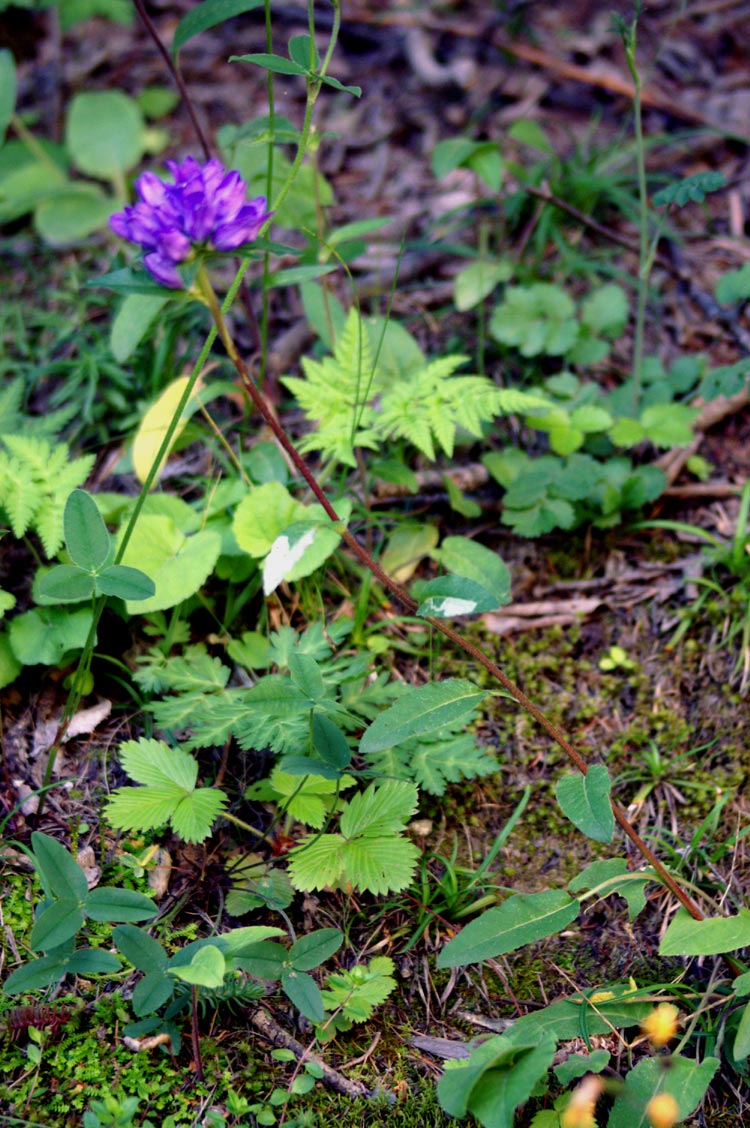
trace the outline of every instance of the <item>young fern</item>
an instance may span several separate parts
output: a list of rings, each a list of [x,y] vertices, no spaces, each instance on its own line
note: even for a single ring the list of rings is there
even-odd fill
[[[93,454],[72,459],[65,443],[50,443],[43,439],[21,435],[4,434],[0,440],[5,449],[0,448],[0,514],[4,514],[15,536],[21,538],[31,527],[37,533],[47,556],[51,559],[63,544],[63,517],[65,502],[71,491],[82,485],[92,468],[95,460]]]
[[[451,457],[459,429],[479,439],[484,426],[503,413],[537,410],[548,406],[548,401],[540,395],[499,388],[484,376],[455,374],[468,358],[457,354],[434,360],[394,380],[374,362],[367,332],[356,310],[351,310],[332,354],[321,361],[304,358],[302,362],[305,378],[285,377],[282,382],[293,393],[308,418],[316,423],[317,429],[301,440],[301,451],[319,450],[325,457],[355,468],[355,447],[377,450],[380,444],[403,438],[428,459],[434,462],[438,448]]]

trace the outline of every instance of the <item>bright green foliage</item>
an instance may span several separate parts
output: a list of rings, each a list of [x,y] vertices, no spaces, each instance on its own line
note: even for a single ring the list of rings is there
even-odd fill
[[[329,1015],[317,1030],[318,1038],[325,1042],[342,1032],[349,1030],[353,1024],[365,1022],[371,1017],[376,1007],[382,1004],[397,985],[393,976],[394,964],[390,957],[375,957],[366,964],[358,964],[351,968],[330,974],[327,978],[325,987],[321,993],[325,1008]]]
[[[143,786],[138,788],[124,787],[115,791],[105,807],[111,824],[119,829],[144,830],[157,828],[169,822],[180,837],[189,842],[201,842],[210,834],[213,823],[227,802],[226,794],[217,788],[196,788],[198,766],[193,756],[179,748],[171,748],[162,741],[143,738],[124,742],[119,749],[122,765],[127,774]]]
[[[707,918],[702,920],[694,920],[685,909],[679,907],[661,942],[659,950],[662,956],[681,955],[713,955],[733,951],[750,946],[750,910],[742,908],[736,916]]]
[[[629,920],[634,920],[646,905],[646,885],[655,881],[655,874],[649,867],[634,873],[623,858],[612,858],[593,862],[585,868],[569,882],[567,888],[572,894],[579,894],[586,890],[595,890],[600,898],[616,893],[627,900]]]
[[[515,1110],[528,1100],[537,1085],[546,1074],[552,1063],[556,1048],[555,1040],[548,1035],[539,1041],[519,1042],[507,1034],[491,1038],[472,1051],[468,1060],[446,1069],[438,1084],[438,1094],[441,1105],[451,1116],[462,1117],[471,1112],[485,1128],[513,1128]]]
[[[283,380],[309,418],[317,423],[317,429],[301,441],[301,450],[321,450],[324,455],[351,467],[356,467],[355,447],[377,450],[387,440],[405,439],[430,460],[435,460],[437,446],[451,456],[459,427],[479,439],[483,427],[498,414],[544,406],[544,398],[519,391],[499,389],[486,377],[453,375],[468,358],[460,356],[446,356],[389,381],[373,359],[370,340],[355,310],[351,310],[342,332],[337,337],[333,355],[321,361],[303,358],[304,379],[289,376]]]
[[[439,967],[451,967],[474,963],[506,953],[560,931],[575,920],[580,910],[579,902],[563,891],[549,890],[539,893],[513,895],[500,906],[488,910],[471,922],[441,951],[438,962]]]
[[[316,829],[322,827],[327,817],[336,807],[339,792],[354,785],[354,778],[346,774],[336,781],[312,774],[305,776],[293,775],[276,767],[268,779],[252,785],[244,794],[247,799],[258,801],[274,801],[288,818]]]
[[[419,853],[418,848],[403,836],[406,823],[416,809],[417,791],[413,784],[401,781],[387,781],[381,785],[373,784],[344,805],[340,822],[340,833],[319,835],[306,839],[290,853],[289,873],[295,888],[306,891],[339,886],[380,894],[405,888],[411,880]]]
[[[370,766],[381,778],[394,778],[412,780],[420,789],[437,796],[445,794],[449,784],[493,774],[498,768],[497,759],[491,750],[478,746],[473,736],[467,733],[455,734],[450,732],[451,726],[446,726],[446,730],[435,733],[416,741],[408,741],[396,747],[371,753],[366,757]]]
[[[0,439],[6,450],[0,450],[0,506],[16,537],[23,537],[30,528],[37,533],[47,556],[52,557],[58,552],[63,542],[63,515],[66,500],[70,492],[83,483],[93,467],[95,459],[93,455],[71,458],[68,446],[63,443],[51,443],[44,439],[22,435],[3,434]]]
[[[155,584],[155,594],[149,598],[127,601],[128,612],[145,614],[174,607],[196,593],[212,573],[221,549],[220,533],[205,528],[188,537],[180,530],[172,517],[146,513],[140,517],[122,558],[123,565],[143,570]]]
[[[636,1125],[647,1125],[649,1121],[645,1110],[649,1101],[660,1092],[668,1093],[674,1097],[677,1104],[678,1124],[684,1121],[696,1110],[721,1063],[718,1058],[710,1056],[699,1062],[685,1058],[678,1054],[671,1054],[668,1058],[654,1057],[643,1059],[626,1075],[624,1090],[617,1095],[608,1122],[608,1128],[632,1128]]]

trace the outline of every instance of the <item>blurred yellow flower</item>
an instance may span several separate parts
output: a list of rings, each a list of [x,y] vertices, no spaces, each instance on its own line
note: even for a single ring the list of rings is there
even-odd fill
[[[663,1092],[653,1097],[646,1106],[646,1114],[652,1128],[673,1128],[678,1119],[678,1107],[676,1099],[669,1093]]]
[[[675,1005],[670,1003],[660,1003],[642,1022],[641,1029],[655,1048],[668,1044],[677,1034],[679,1011]]]
[[[603,1088],[602,1078],[589,1073],[571,1094],[571,1099],[560,1117],[561,1128],[597,1128],[596,1121],[594,1117],[595,1104]]]

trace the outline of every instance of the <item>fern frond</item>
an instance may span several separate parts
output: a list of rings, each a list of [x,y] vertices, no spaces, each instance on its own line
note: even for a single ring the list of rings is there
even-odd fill
[[[53,444],[27,435],[3,435],[0,440],[10,453],[10,457],[0,450],[0,503],[7,513],[14,534],[21,538],[32,526],[39,536],[46,554],[50,558],[57,553],[63,542],[63,514],[66,500],[71,491],[84,483],[96,460],[92,454],[72,459],[66,443]]]
[[[502,392],[487,378],[480,376],[452,376],[456,369],[466,362],[467,356],[451,355],[434,361],[407,379],[400,381],[383,393],[376,432],[382,439],[403,438],[413,444],[430,460],[435,460],[435,443],[449,456],[453,454],[456,432],[460,427],[479,439],[484,425],[502,410]]]
[[[305,378],[285,377],[281,381],[294,395],[308,418],[316,422],[317,429],[301,441],[300,450],[320,450],[324,455],[352,467],[356,466],[354,447],[377,449],[378,441],[372,429],[376,414],[370,402],[377,392],[381,381],[374,369],[369,337],[356,311],[351,309],[343,330],[337,338],[333,354],[320,361],[304,357],[302,361]]]
[[[0,452],[0,506],[5,510],[14,535],[18,538],[22,537],[28,529],[39,506],[41,499],[39,495],[31,468],[18,459],[10,456],[4,452]]]

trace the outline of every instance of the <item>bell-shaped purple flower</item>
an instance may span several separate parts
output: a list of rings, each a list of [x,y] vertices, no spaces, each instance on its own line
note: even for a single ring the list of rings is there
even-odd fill
[[[110,217],[110,225],[115,234],[145,249],[144,265],[160,284],[173,288],[180,288],[184,285],[176,266],[191,257],[195,248],[229,251],[254,240],[271,213],[267,211],[264,196],[248,200],[246,185],[237,171],[227,172],[221,162],[214,159],[202,166],[190,156],[181,162],[166,161],[174,183],[166,183],[154,174],[146,171],[135,183],[140,200]]]

